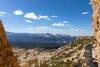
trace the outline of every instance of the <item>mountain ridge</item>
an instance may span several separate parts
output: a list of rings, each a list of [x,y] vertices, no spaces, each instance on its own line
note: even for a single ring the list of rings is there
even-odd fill
[[[78,37],[74,37],[73,35],[73,37],[69,35],[55,34],[48,33],[44,34],[39,34],[25,33],[17,33],[7,32],[7,36],[9,41],[10,41],[13,46],[14,47],[18,47],[33,48],[38,48],[36,47],[43,48],[50,49],[54,48],[52,49],[57,48],[66,44],[77,38]]]

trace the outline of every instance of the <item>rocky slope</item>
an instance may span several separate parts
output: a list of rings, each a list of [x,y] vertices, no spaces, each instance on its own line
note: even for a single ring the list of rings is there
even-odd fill
[[[96,62],[97,62],[96,58],[97,60],[96,53],[96,46],[95,42],[96,42],[94,38],[90,37],[81,37],[77,39],[67,45],[60,48],[54,52],[55,56],[54,54],[48,62],[47,61],[43,63],[47,63],[45,64],[48,65],[48,67],[52,67],[52,66],[55,67],[88,67],[86,66],[93,67],[88,65],[91,65]],[[51,63],[51,66],[49,66],[50,65]],[[42,67],[41,65],[40,67]]]
[[[4,30],[2,22],[0,20],[0,67],[19,67],[17,60],[18,59],[14,56],[13,55],[12,49],[11,45],[7,39],[6,34]]]
[[[89,66],[93,67],[90,65],[95,64],[96,67],[98,66],[96,66],[97,64],[97,56],[96,54],[97,50],[96,46],[97,47],[95,38],[91,37],[80,37],[70,43],[64,46],[59,48],[56,50],[47,50],[49,51],[45,50],[47,51],[40,49],[32,49],[21,51],[20,49],[20,51],[16,53],[16,51],[14,51],[17,55],[20,61],[19,61],[21,66],[24,67],[76,67],[74,66],[79,67],[84,67]],[[19,52],[23,52],[21,56],[21,54],[19,55],[18,56]]]

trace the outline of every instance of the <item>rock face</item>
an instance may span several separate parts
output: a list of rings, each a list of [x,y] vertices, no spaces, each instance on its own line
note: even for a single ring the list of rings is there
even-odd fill
[[[97,47],[98,48],[97,53],[98,66],[100,67],[100,0],[91,0],[92,4],[92,7],[94,12],[92,17],[93,23],[93,31],[94,35],[96,38],[98,42]]]
[[[0,19],[0,67],[20,67],[17,62],[17,58],[13,56],[12,48],[11,45],[7,39],[6,34],[4,30],[3,24],[2,23]]]

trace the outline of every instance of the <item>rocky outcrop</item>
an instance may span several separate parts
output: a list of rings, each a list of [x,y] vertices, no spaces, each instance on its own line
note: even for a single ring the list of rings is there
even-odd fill
[[[13,55],[12,49],[11,45],[7,39],[6,34],[4,30],[4,28],[2,22],[0,20],[0,67],[19,67],[17,60],[18,59],[14,56]]]
[[[97,47],[98,48],[97,53],[98,66],[100,67],[100,0],[91,0],[92,4],[92,7],[94,12],[92,17],[93,23],[93,31],[94,35],[96,38],[98,42]]]
[[[88,67],[94,67],[92,54],[92,45],[90,44],[87,45],[83,48],[85,49],[84,54],[86,65]]]

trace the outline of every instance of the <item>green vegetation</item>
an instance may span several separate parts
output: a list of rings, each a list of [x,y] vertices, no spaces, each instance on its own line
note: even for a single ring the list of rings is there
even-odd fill
[[[68,62],[62,62],[64,61],[58,62],[52,61],[52,63],[48,64],[45,62],[41,62],[40,65],[37,61],[35,64],[35,67],[73,67],[72,63],[71,65],[72,61],[68,60]]]

